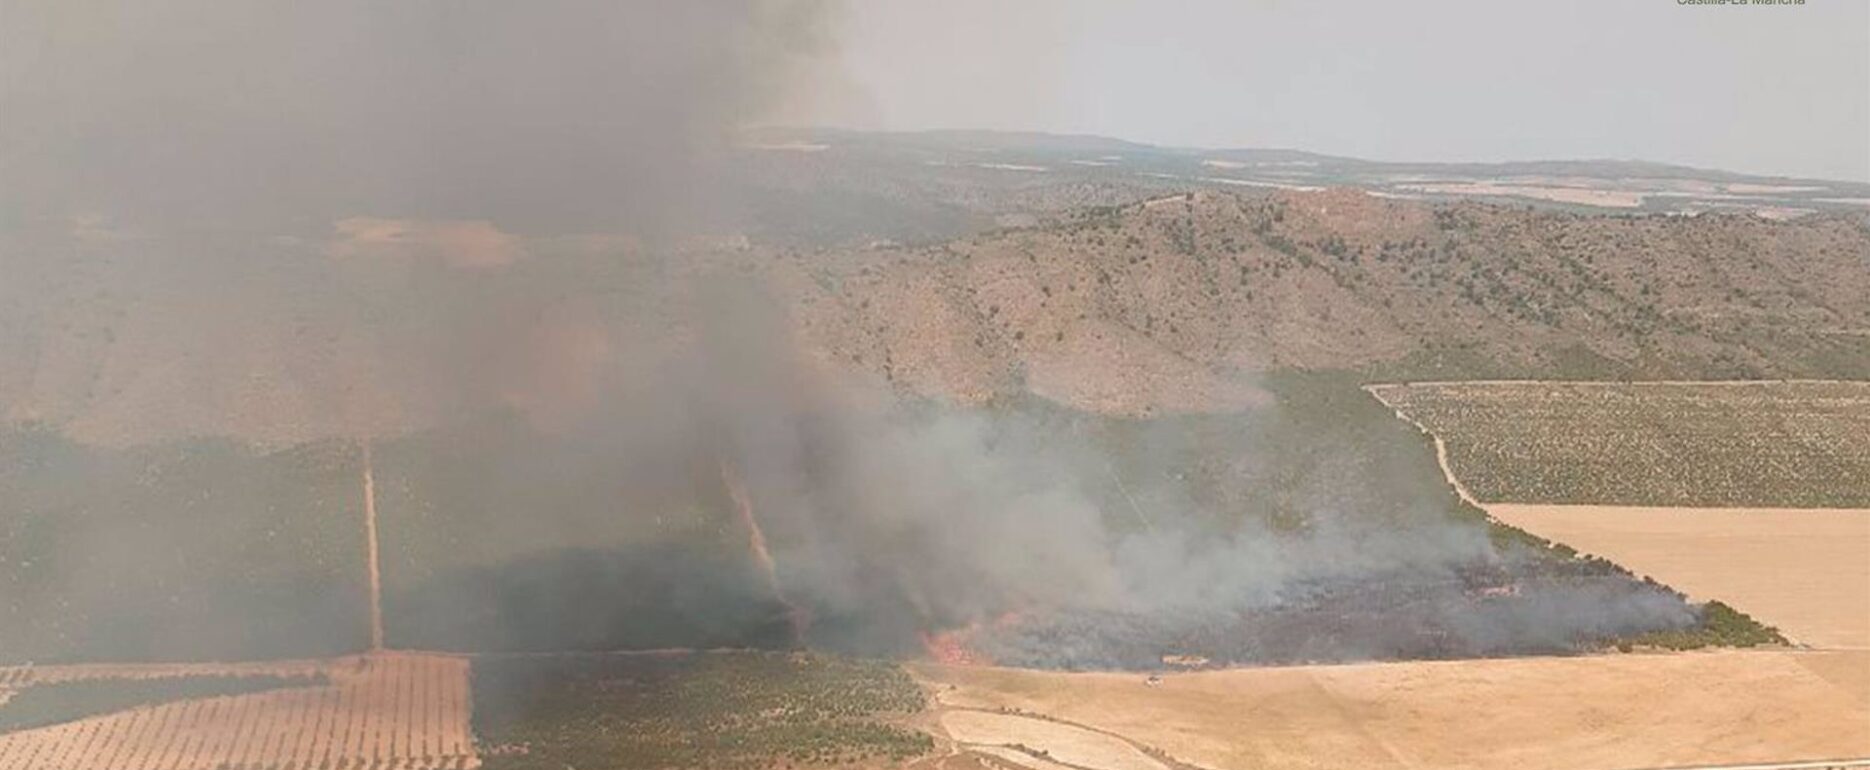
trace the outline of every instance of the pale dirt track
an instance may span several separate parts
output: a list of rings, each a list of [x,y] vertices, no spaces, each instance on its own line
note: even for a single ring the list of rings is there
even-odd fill
[[[19,685],[76,679],[161,677],[198,673],[325,673],[332,682],[327,686],[290,688],[251,694],[183,701],[103,715],[53,726],[0,735],[0,770],[216,770],[225,767],[259,770],[346,768],[354,770],[434,770],[479,767],[469,728],[470,702],[467,659],[449,656],[389,653],[362,658],[259,664],[49,666],[0,670]]]
[[[1095,768],[1099,770],[1168,770],[1163,764],[1147,756],[1121,739],[1069,725],[1022,716],[968,710],[955,709],[945,711],[940,718],[941,725],[954,740],[979,751],[1022,763],[1035,762],[1033,758],[995,748],[1018,744],[1046,752],[1051,759],[1067,766]]]
[[[1067,721],[1167,753],[1173,760],[1206,768],[1642,768],[1870,757],[1870,653],[1774,650],[1404,663],[1229,670],[1172,675],[1160,687],[1145,687],[1140,675],[925,666],[917,669],[946,707],[1006,709]]]
[[[381,651],[384,647],[384,626],[381,599],[381,585],[379,534],[371,443],[365,440],[362,444],[362,497],[365,516],[364,524],[367,547],[366,560],[368,579],[371,640],[370,651]]]
[[[1870,650],[1870,510],[1705,509],[1489,504],[1486,510],[1501,521],[1615,562],[1640,574],[1649,575],[1701,601],[1718,599],[1778,628],[1793,641],[1816,647]]]

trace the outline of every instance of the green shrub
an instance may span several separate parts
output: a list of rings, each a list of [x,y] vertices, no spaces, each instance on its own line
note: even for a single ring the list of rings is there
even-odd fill
[[[880,760],[903,761],[933,750],[932,737],[891,721],[923,709],[923,691],[895,664],[807,654],[724,652],[674,655],[587,655],[540,657],[484,657],[475,661],[475,732],[483,744],[488,770],[540,770],[570,767],[647,768],[764,768],[780,763],[831,765]]]

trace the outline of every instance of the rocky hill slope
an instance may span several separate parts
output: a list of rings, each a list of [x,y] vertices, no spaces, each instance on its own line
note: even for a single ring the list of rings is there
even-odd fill
[[[1280,369],[1343,369],[1379,378],[1528,376],[1622,378],[1870,377],[1870,229],[1844,216],[1777,222],[1746,215],[1600,216],[1474,203],[1432,205],[1333,190],[1246,196],[1206,191],[1081,212],[1062,226],[1001,231],[935,246],[875,249],[835,259],[796,257],[788,268],[802,277],[798,312],[807,334],[836,355],[923,393],[971,396],[1024,388],[1076,405],[1115,412],[1219,408],[1253,399],[1252,373]]]

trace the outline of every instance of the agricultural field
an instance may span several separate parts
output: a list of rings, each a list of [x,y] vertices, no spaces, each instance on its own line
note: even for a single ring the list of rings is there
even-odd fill
[[[1780,629],[1795,643],[1828,648],[1870,649],[1870,510],[1699,509],[1521,505],[1489,505],[1489,513],[1505,523],[1539,533],[1638,572],[1655,576],[1697,600],[1723,600]]]
[[[9,710],[26,704],[42,686],[55,692],[82,685],[86,704],[74,704],[70,697],[52,698],[68,706],[112,702],[128,708],[15,731],[0,731],[0,770],[220,770],[225,767],[252,770],[456,770],[480,766],[467,721],[471,704],[465,658],[395,653],[317,661],[239,664],[35,666],[0,669],[0,686],[15,693],[0,709],[0,722]],[[258,691],[236,692],[230,683],[284,685]]]
[[[1183,531],[1199,542],[1282,543],[1282,554],[1309,541],[1318,548],[1397,545],[1379,570],[1332,558],[1303,559],[1234,594],[1260,596],[1243,634],[1237,606],[1225,609],[1222,620],[1034,612],[999,661],[1046,667],[1153,667],[1167,652],[1198,654],[1218,665],[1588,651],[1658,629],[1678,630],[1702,616],[1676,597],[1605,562],[1580,562],[1497,524],[1450,492],[1428,441],[1344,375],[1287,372],[1263,378],[1279,405],[1240,413],[1112,417],[1026,396],[975,407],[925,406],[929,423],[992,420],[1021,461],[1042,456],[1069,473],[1104,528],[1120,537]],[[0,431],[0,663],[267,659],[342,655],[364,650],[368,638],[360,454],[352,443],[324,442],[271,452],[215,440],[117,450],[74,443],[46,430]],[[689,648],[792,648],[788,616],[748,556],[712,457],[670,457],[621,470],[603,445],[537,430],[512,415],[494,415],[373,445],[387,643],[390,648],[483,653]],[[920,653],[916,596],[880,595],[855,607],[815,607],[808,647],[882,658]],[[1583,624],[1560,636],[1511,619],[1528,609],[1591,596],[1652,607],[1609,625]],[[802,533],[768,521],[775,547],[800,544]]]
[[[1870,415],[1870,382],[1797,382],[1617,383],[1524,381],[1378,385],[1368,388],[1376,397],[1444,441],[1451,473],[1480,502],[1710,507],[1870,508]]]
[[[907,724],[927,703],[922,689],[896,664],[804,654],[720,652],[698,653],[480,657],[474,662],[475,709],[473,723],[489,770],[557,770],[568,767],[657,768],[766,768],[776,765],[894,766],[928,753],[934,747],[928,735]]]
[[[956,744],[974,751],[992,753],[1016,765],[1050,770],[1056,767],[1090,767],[1102,770],[1168,770],[1169,765],[1123,738],[1055,720],[983,710],[952,708],[943,710],[939,720],[940,727]]]
[[[1004,760],[1002,766],[1049,770],[1061,766],[1114,770],[1169,767],[1322,770],[1326,768],[1515,768],[1561,770],[1583,767],[1676,767],[1870,757],[1870,653],[1777,650],[1771,650],[1253,668],[1166,674],[1153,686],[1141,674],[1056,672],[983,667],[920,665],[912,669],[935,693],[934,709],[945,741]]]
[[[328,684],[329,680],[320,676],[234,675],[196,675],[125,680],[117,679],[92,679],[36,684],[0,702],[0,734],[76,721],[87,717],[187,700],[240,695],[290,687],[302,687]]]

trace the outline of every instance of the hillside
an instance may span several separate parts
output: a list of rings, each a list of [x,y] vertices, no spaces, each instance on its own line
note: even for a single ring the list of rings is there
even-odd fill
[[[84,442],[125,445],[200,436],[232,436],[280,447],[325,438],[407,434],[468,410],[516,407],[562,421],[617,392],[684,342],[706,297],[727,273],[767,285],[809,351],[838,366],[867,370],[913,393],[970,402],[1030,391],[1076,407],[1117,414],[1230,409],[1265,403],[1254,373],[1286,369],[1353,371],[1370,380],[1515,376],[1617,378],[1870,377],[1870,229],[1849,215],[1813,215],[1785,222],[1738,214],[1612,216],[1469,202],[1432,204],[1341,190],[1257,193],[1199,190],[1118,206],[1079,207],[1040,224],[915,245],[797,249],[738,238],[654,245],[619,236],[528,235],[470,223],[381,220],[382,235],[308,225],[292,236],[238,231],[158,234],[118,225],[52,223],[10,234],[2,260],[16,280],[0,286],[0,413],[11,422],[42,422]]]
[[[1526,376],[1635,378],[1870,377],[1870,230],[1847,218],[1815,217],[1788,223],[1737,215],[1615,217],[1469,203],[1433,205],[1333,190],[1256,196],[1203,192],[1084,212],[1060,226],[1006,230],[933,246],[871,249],[830,258],[798,257],[789,265],[806,334],[845,361],[872,369],[915,391],[969,397],[1021,387],[1096,411],[1130,412],[1228,407],[1257,399],[1250,373],[1285,368],[1355,370],[1371,378]]]

